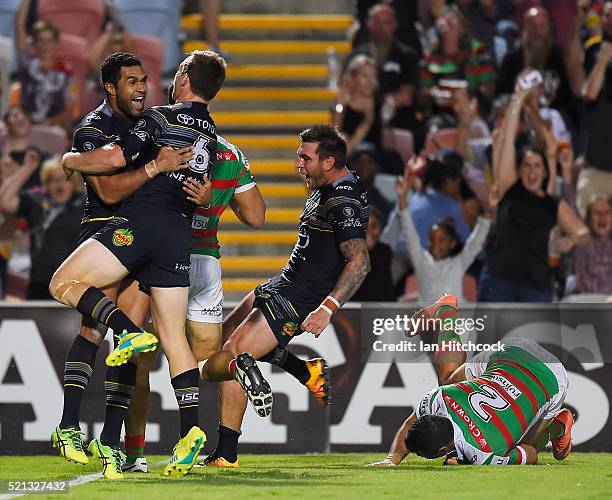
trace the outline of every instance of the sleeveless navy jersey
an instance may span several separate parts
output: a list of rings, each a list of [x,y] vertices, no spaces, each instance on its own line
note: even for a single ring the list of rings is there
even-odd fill
[[[339,277],[347,262],[338,246],[342,243],[355,238],[364,239],[368,223],[369,211],[366,192],[360,187],[354,175],[350,173],[334,182],[315,189],[307,199],[304,210],[300,217],[300,223],[297,242],[283,271],[262,285],[262,291],[279,292],[283,295],[294,299],[303,306],[314,308],[326,297],[336,284]]]
[[[112,108],[104,101],[100,106],[86,115],[77,126],[73,137],[72,152],[84,152],[101,147],[117,139],[119,135],[128,131],[134,126],[134,122],[128,117],[120,113],[114,112]],[[120,204],[106,205],[99,197],[96,192],[87,181],[87,176],[84,176],[87,198],[84,209],[83,222],[87,222],[92,220],[108,218],[114,215]]]
[[[214,123],[208,112],[207,105],[199,102],[184,102],[173,105],[152,107],[145,111],[131,130],[119,136],[115,143],[121,146],[128,165],[133,162],[134,166],[142,166],[154,158],[161,146],[169,146],[177,148],[194,146],[194,157],[187,167],[178,171],[159,175],[141,187],[125,200],[122,205],[127,211],[131,207],[151,204],[180,212],[186,216],[190,216],[195,208],[195,204],[187,200],[187,196],[183,188],[183,182],[190,177],[201,182],[204,175],[208,173],[216,155],[216,132]]]

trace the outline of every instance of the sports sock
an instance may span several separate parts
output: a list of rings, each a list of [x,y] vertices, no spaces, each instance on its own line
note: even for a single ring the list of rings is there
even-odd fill
[[[137,458],[144,456],[145,436],[125,436],[125,446],[127,458],[126,459],[128,463],[134,463]]]
[[[106,445],[117,445],[120,440],[121,431],[124,420],[126,417],[133,393],[136,377],[137,366],[130,362],[118,367],[108,367],[105,381],[106,403],[106,412],[104,426],[100,438],[102,443]]]
[[[260,360],[272,364],[281,368],[298,380],[301,384],[305,385],[310,378],[310,372],[309,372],[305,361],[299,358],[286,349],[277,348],[274,350],[260,358]]]
[[[178,405],[180,414],[180,438],[185,437],[193,426],[198,426],[199,381],[199,373],[196,367],[178,375],[171,379]]]
[[[142,331],[105,295],[98,289],[92,286],[86,290],[80,299],[76,307],[77,311],[84,315],[92,318],[99,322],[104,324],[113,329],[115,334],[120,334],[125,330],[130,333]]]
[[[242,432],[231,429],[220,424],[218,428],[219,439],[214,455],[225,458],[228,462],[236,462],[237,458],[237,452],[238,440]]]
[[[554,418],[552,418],[549,423],[547,427],[538,435],[534,444],[536,450],[540,450],[544,449],[548,442],[562,436],[565,432],[565,426],[560,422]]]
[[[70,427],[79,428],[79,415],[83,395],[92,373],[98,348],[96,344],[89,341],[80,335],[77,335],[74,340],[67,354],[64,372],[64,399],[63,412],[60,424],[61,429]]]

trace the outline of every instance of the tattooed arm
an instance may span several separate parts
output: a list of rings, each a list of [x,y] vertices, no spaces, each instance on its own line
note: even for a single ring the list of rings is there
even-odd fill
[[[355,238],[340,243],[339,247],[344,256],[348,261],[330,295],[342,305],[350,299],[359,288],[369,272],[371,267],[369,255],[365,239],[361,238]],[[323,304],[315,310],[311,312],[301,326],[304,331],[309,332],[318,337],[331,320],[331,314]]]

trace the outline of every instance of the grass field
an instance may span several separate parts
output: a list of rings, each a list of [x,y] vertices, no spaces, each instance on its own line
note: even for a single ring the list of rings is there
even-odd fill
[[[177,500],[192,498],[311,498],[389,498],[410,497],[455,499],[460,498],[552,498],[556,499],[570,498],[591,499],[612,498],[612,454],[587,454],[573,453],[566,462],[559,463],[544,453],[539,465],[519,467],[446,467],[441,465],[441,460],[432,461],[411,457],[399,467],[391,469],[365,469],[362,464],[381,458],[381,454],[287,455],[242,455],[240,469],[199,469],[184,478],[171,479],[161,476],[161,464],[148,474],[126,475],[126,480],[115,482],[99,479],[71,488],[68,496],[83,499],[98,499],[110,494],[116,498],[156,500],[170,498]],[[80,468],[52,455],[29,457],[0,457],[0,480],[70,480],[82,476],[90,476],[99,470],[96,462]],[[68,498],[64,496],[37,494],[34,498]],[[165,457],[148,457],[150,463],[160,463]]]

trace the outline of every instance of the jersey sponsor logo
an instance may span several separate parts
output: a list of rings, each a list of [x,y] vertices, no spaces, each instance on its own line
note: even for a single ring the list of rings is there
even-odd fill
[[[140,130],[138,130],[133,133],[143,142],[146,142],[149,137],[149,136],[148,132]]]
[[[504,389],[507,394],[515,400],[522,395],[522,392],[506,378],[498,374],[492,373],[489,378],[498,384]]]
[[[199,137],[197,141],[194,143],[193,148],[194,157],[189,163],[191,170],[197,173],[205,173],[209,170],[210,155],[206,147],[208,145],[209,139],[203,137]]]
[[[187,125],[192,125],[195,123],[195,119],[187,114],[181,113],[177,115],[177,121],[182,124]]]
[[[193,230],[197,230],[206,229],[208,225],[209,219],[209,217],[201,215],[197,213],[193,215],[192,222],[191,226]]]
[[[341,185],[336,187],[337,190],[354,190],[352,189],[354,188],[349,185]]]
[[[343,210],[344,215],[345,215],[348,217],[353,217],[354,215],[354,210],[350,207],[345,207]]]
[[[89,142],[85,142],[83,145],[83,149],[86,151],[93,150],[95,147],[93,143]]]
[[[216,151],[216,155],[217,161],[233,161],[237,160],[237,158],[235,154],[231,151]]]
[[[383,71],[386,72],[401,73],[401,68],[400,64],[394,61],[387,61],[383,66]]]
[[[145,127],[146,123],[147,122],[143,119],[139,119],[134,127],[136,129],[137,129]]]
[[[484,435],[462,406],[455,399],[450,396],[445,394],[444,399],[446,406],[462,420],[464,421],[471,435],[478,444],[482,451],[491,451],[490,447]]]
[[[187,273],[190,269],[190,265],[189,264],[175,263],[175,270],[178,271],[187,271]]]
[[[132,245],[133,241],[134,241],[134,237],[131,230],[127,229],[116,229],[113,234],[112,241],[113,245],[118,246],[116,247],[128,246]]]
[[[356,228],[363,227],[362,223],[361,222],[358,218],[348,218],[343,221],[342,221],[338,224],[344,229],[346,229],[352,227]]]

